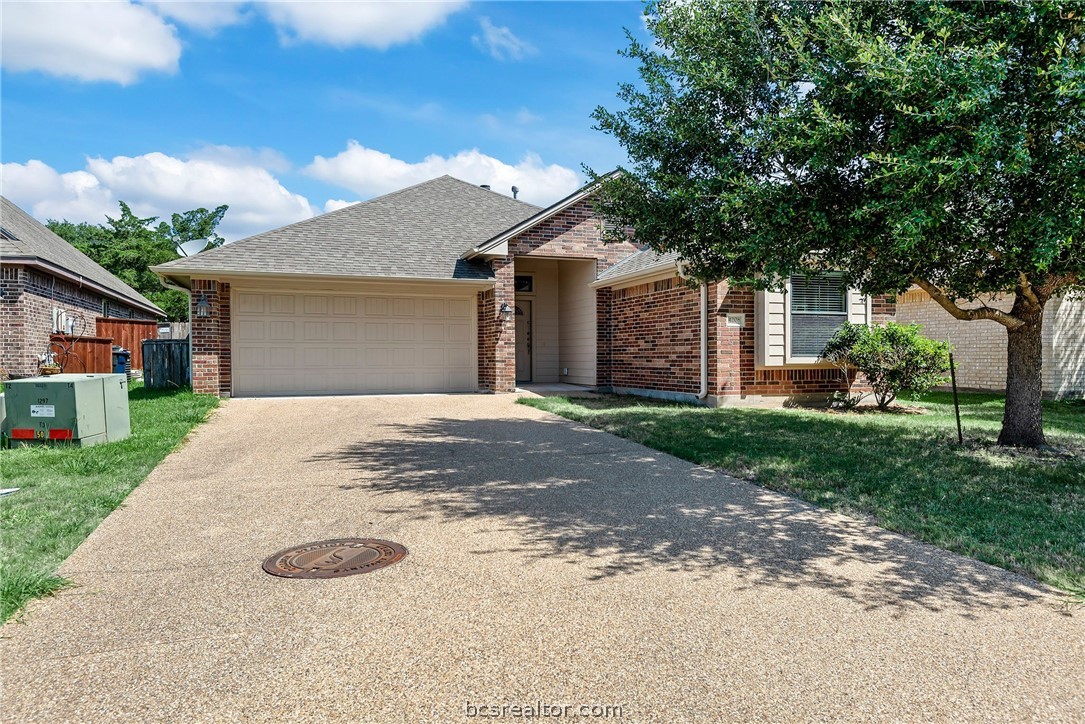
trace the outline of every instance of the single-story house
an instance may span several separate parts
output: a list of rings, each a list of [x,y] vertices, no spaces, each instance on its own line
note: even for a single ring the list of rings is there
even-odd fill
[[[37,374],[40,363],[39,355],[49,352],[51,334],[72,332],[92,336],[96,334],[96,317],[151,320],[164,317],[165,313],[153,303],[5,198],[0,196],[0,367],[13,378]]]
[[[897,320],[901,323],[919,323],[925,336],[950,342],[954,349],[957,383],[961,389],[1004,392],[1007,378],[1007,341],[1005,327],[991,320],[963,321],[952,317],[923,290],[914,288],[897,297]],[[1042,330],[1043,346],[1043,370],[1042,389],[1045,397],[1059,399],[1085,397],[1085,295],[1078,294],[1051,298],[1045,308]],[[983,297],[971,303],[960,303],[966,308],[984,305],[1010,311],[1013,299],[1005,296]]]
[[[196,391],[239,396],[414,392],[511,392],[519,384],[560,382],[592,388],[706,402],[757,402],[826,395],[843,387],[837,370],[817,361],[824,341],[843,320],[880,322],[893,317],[893,303],[847,290],[834,275],[790,280],[790,294],[763,292],[721,283],[695,287],[682,280],[676,258],[626,243],[604,245],[589,186],[544,209],[472,184],[445,176],[362,203],[152,268],[168,286],[191,291],[193,382]]]

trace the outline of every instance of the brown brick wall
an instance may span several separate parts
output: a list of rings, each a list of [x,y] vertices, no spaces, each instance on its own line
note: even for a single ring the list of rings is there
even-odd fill
[[[39,367],[38,355],[47,351],[53,329],[53,308],[64,309],[72,318],[82,313],[84,324],[77,323],[74,332],[89,336],[96,335],[95,318],[102,315],[104,297],[93,291],[47,273],[21,266],[10,265],[0,268],[0,286],[4,292],[0,303],[0,365],[9,375],[17,377],[35,375]],[[144,313],[113,300],[109,300],[108,316],[123,318],[147,318]]]
[[[697,394],[700,388],[700,292],[698,287],[690,287],[676,277],[611,291],[599,296],[602,300],[609,296],[609,306],[604,310],[600,328],[609,327],[601,334],[599,367],[606,386]],[[708,317],[709,351],[709,391],[716,385],[716,351],[711,341],[716,331],[717,317],[710,313]],[[716,287],[709,288],[709,310],[715,306]]]
[[[231,327],[230,284],[211,280],[193,279],[192,285],[190,317],[191,321],[192,369],[192,385],[195,392],[225,396],[229,396],[232,388]],[[201,296],[205,296],[210,306],[210,314],[206,317],[198,317],[197,308]]]

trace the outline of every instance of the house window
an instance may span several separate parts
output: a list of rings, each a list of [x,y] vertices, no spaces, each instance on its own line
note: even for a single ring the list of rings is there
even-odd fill
[[[830,273],[811,276],[792,276],[790,282],[791,346],[791,356],[815,358],[820,356],[829,338],[847,319],[847,289],[840,274]]]
[[[527,293],[531,293],[533,290],[533,277],[529,275],[516,275],[514,278],[514,286],[516,292]]]
[[[109,317],[109,301],[106,299],[102,299],[101,306],[101,317]]]

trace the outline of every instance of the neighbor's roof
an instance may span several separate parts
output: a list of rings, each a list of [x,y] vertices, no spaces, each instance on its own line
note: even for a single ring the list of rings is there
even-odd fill
[[[679,260],[679,255],[676,251],[661,253],[651,249],[645,249],[622,260],[602,273],[599,277],[599,282],[636,276],[669,267],[676,267]]]
[[[61,276],[67,276],[77,283],[83,283],[97,288],[100,293],[158,316],[165,316],[164,312],[141,294],[100,266],[83,253],[4,197],[0,197],[0,255],[6,263],[17,263],[30,264],[44,268]]]
[[[459,259],[463,250],[477,245],[538,212],[540,208],[447,175],[317,217],[154,267],[154,271],[166,276],[191,276],[197,272],[279,274],[469,280],[490,280],[494,275],[487,264]]]

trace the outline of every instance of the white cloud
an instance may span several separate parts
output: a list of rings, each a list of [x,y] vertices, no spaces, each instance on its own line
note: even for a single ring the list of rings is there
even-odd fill
[[[349,201],[338,199],[329,199],[324,205],[323,209],[325,213],[328,213],[334,211],[359,203],[358,201]]]
[[[448,0],[441,2],[271,2],[262,4],[263,11],[279,30],[281,39],[287,43],[303,41],[329,44],[340,48],[359,46],[381,49],[418,39],[427,31],[443,23],[448,16],[467,6],[463,0]]]
[[[2,64],[8,71],[36,71],[86,81],[109,81],[125,85],[133,83],[144,72],[176,72],[181,50],[174,28],[146,7],[125,2],[4,2],[1,15],[0,43],[2,47]]]
[[[545,165],[537,154],[527,154],[517,164],[512,165],[482,153],[476,149],[462,151],[453,156],[430,155],[418,163],[409,163],[351,140],[344,151],[328,159],[318,155],[304,171],[317,179],[344,187],[364,197],[382,194],[446,174],[476,184],[488,184],[497,192],[509,194],[512,185],[518,186],[523,200],[542,205],[549,205],[580,187],[581,179],[574,170],[555,164]]]
[[[231,167],[258,166],[276,173],[282,173],[292,170],[292,164],[282,153],[274,149],[264,147],[256,148],[222,145],[207,145],[186,154],[185,159],[208,161]]]
[[[156,152],[134,157],[118,156],[111,159],[88,158],[85,170],[60,172],[38,160],[2,164],[2,193],[41,220],[52,218],[103,223],[106,215],[117,216],[119,200],[127,201],[137,215],[167,217],[172,213],[199,207],[212,208],[222,203],[231,206],[218,230],[228,239],[232,240],[312,217],[313,210],[306,198],[287,190],[267,169],[253,165],[231,165],[203,159],[182,159]]]
[[[520,60],[527,56],[538,52],[534,46],[518,37],[507,27],[495,26],[488,17],[483,17],[479,23],[483,34],[473,36],[472,41],[477,48],[499,60]]]
[[[153,8],[160,15],[176,21],[194,29],[209,33],[216,31],[222,28],[242,22],[245,18],[244,7],[246,2],[223,0],[144,0],[143,4]]]

